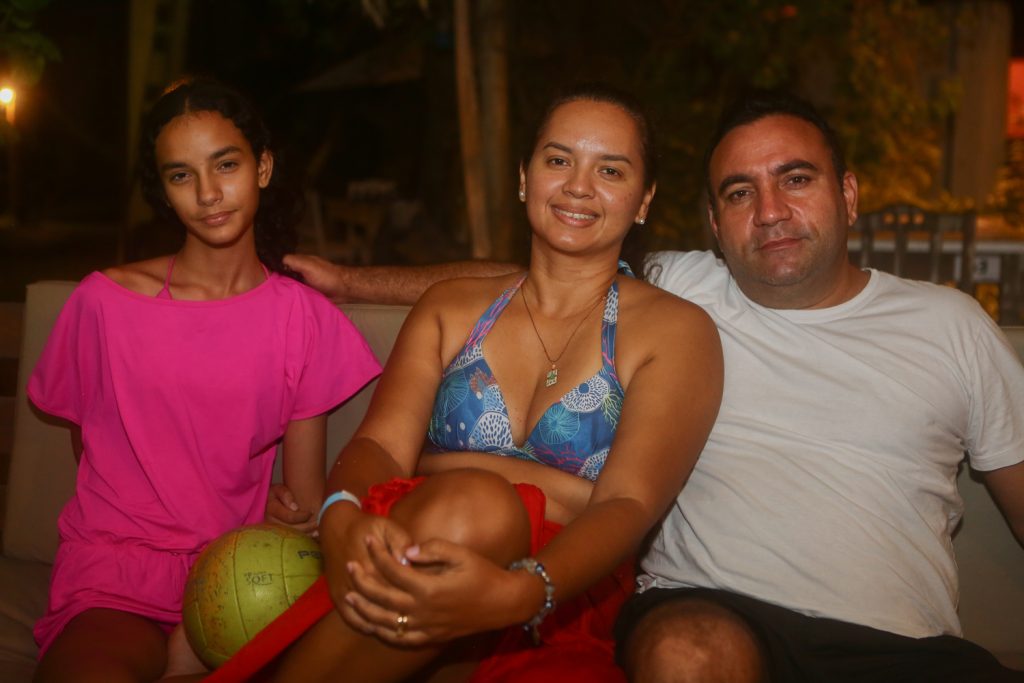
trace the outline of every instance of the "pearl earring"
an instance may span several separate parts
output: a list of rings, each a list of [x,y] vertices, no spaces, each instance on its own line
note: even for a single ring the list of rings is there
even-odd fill
[[[518,194],[520,202],[525,202],[526,197],[526,193],[524,189],[520,189]]]
[[[646,220],[646,218],[645,217],[641,217],[637,219],[636,223],[641,226],[645,224]]]

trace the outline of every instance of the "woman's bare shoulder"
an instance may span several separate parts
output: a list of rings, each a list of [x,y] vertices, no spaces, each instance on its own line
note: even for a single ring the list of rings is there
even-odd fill
[[[622,360],[622,375],[628,381],[634,372],[654,361],[659,362],[659,367],[682,372],[711,372],[721,358],[721,346],[717,328],[713,320],[700,306],[644,282],[636,281],[620,286],[620,300],[618,334],[620,341],[616,348],[616,363]]]
[[[162,289],[170,261],[171,256],[162,256],[157,258],[109,267],[101,272],[116,283],[132,291],[149,296],[154,296]]]
[[[625,314],[638,317],[642,323],[667,323],[675,321],[694,324],[713,324],[710,317],[700,306],[644,281],[627,278],[620,278],[620,297]]]
[[[623,348],[629,348],[643,357],[649,358],[662,353],[675,354],[684,349],[697,352],[710,351],[721,347],[716,326],[713,320],[702,307],[642,281],[632,281],[620,285],[619,333],[625,342]]]
[[[461,277],[440,281],[432,285],[423,295],[417,305],[431,308],[440,307],[449,310],[453,308],[466,308],[475,309],[483,302],[487,305],[498,297],[504,291],[515,284],[522,276],[522,272],[486,277]]]

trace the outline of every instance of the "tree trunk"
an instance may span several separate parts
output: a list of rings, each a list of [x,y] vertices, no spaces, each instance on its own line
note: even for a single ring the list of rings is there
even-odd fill
[[[136,176],[137,150],[144,113],[171,79],[181,75],[185,56],[189,18],[189,2],[178,0],[133,0],[129,3],[127,92],[128,106],[127,113],[125,207],[118,238],[117,263],[138,259],[133,232],[137,226],[152,218],[152,211],[143,198]]]
[[[483,156],[481,121],[478,101],[474,54],[471,32],[471,15],[470,0],[455,0],[455,51],[456,85],[459,115],[464,184],[471,239],[472,257],[477,258],[492,258],[492,248],[488,223],[488,209],[485,167]]]
[[[511,215],[516,188],[514,177],[515,168],[510,153],[508,78],[508,17],[506,0],[476,0],[479,34],[479,69],[481,104],[481,118],[488,223],[493,243],[493,255],[498,261],[516,261],[514,225]]]

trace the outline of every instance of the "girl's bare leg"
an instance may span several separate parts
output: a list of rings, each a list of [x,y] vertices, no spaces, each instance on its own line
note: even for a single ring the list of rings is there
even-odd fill
[[[521,502],[513,487],[498,475],[476,470],[458,470],[434,475],[392,508],[391,518],[403,525],[417,541],[439,538],[463,544],[501,564],[506,564],[528,553],[530,536],[529,521]],[[407,649],[397,648],[353,630],[343,621],[338,612],[332,611],[284,654],[272,680],[279,681],[400,681],[419,670],[440,654],[441,647]]]
[[[167,646],[167,656],[168,662],[166,670],[163,674],[164,678],[192,674],[205,674],[210,672],[192,649],[187,640],[183,624],[179,624],[168,637]]]
[[[140,616],[112,609],[95,608],[84,611],[71,620],[47,651],[37,668],[34,678],[35,683],[130,683],[156,681],[162,676],[167,664],[167,639],[162,629],[155,622]]]

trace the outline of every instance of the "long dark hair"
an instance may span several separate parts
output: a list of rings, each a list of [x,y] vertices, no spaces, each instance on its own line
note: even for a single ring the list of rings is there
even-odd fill
[[[265,151],[273,154],[269,131],[253,104],[239,92],[213,79],[198,77],[177,81],[168,87],[154,105],[144,121],[139,151],[139,176],[143,195],[159,217],[175,225],[181,225],[180,219],[167,201],[155,158],[156,139],[165,125],[178,116],[206,111],[216,112],[234,124],[249,143],[257,161]],[[295,273],[283,265],[283,256],[295,250],[298,240],[297,225],[303,209],[301,194],[286,182],[286,176],[279,157],[275,157],[275,165],[269,184],[259,192],[259,205],[254,221],[254,238],[258,258],[271,270],[294,277]]]
[[[637,98],[627,92],[598,81],[571,85],[560,90],[551,98],[538,120],[531,137],[526,143],[522,161],[524,169],[528,166],[540,137],[556,110],[563,105],[578,101],[590,101],[614,105],[627,114],[635,123],[639,137],[641,156],[644,168],[643,185],[645,190],[649,190],[656,182],[658,155],[655,132],[649,116]],[[637,277],[644,277],[644,260],[648,252],[647,227],[634,224],[629,231],[623,243],[620,258],[628,263]]]

